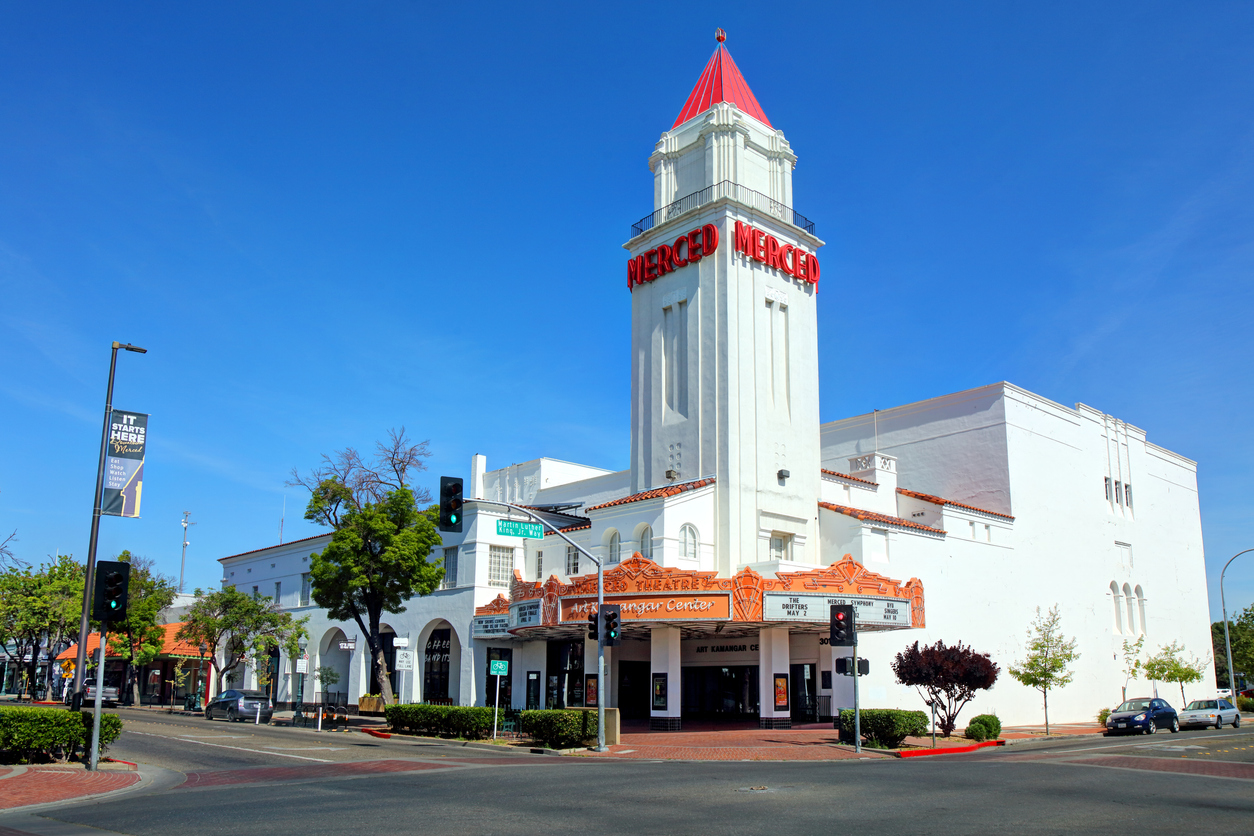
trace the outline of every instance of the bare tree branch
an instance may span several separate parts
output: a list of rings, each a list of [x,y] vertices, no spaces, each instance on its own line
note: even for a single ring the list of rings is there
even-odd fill
[[[29,566],[29,563],[16,557],[12,551],[11,544],[17,542],[16,529],[0,543],[0,569],[8,565],[23,567]]]

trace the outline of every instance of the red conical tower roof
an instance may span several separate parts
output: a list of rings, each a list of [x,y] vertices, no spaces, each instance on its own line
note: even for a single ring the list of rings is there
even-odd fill
[[[715,37],[719,43],[673,125],[672,129],[704,112],[717,103],[729,102],[769,127],[772,127],[727,49],[722,45],[727,35],[719,28]]]

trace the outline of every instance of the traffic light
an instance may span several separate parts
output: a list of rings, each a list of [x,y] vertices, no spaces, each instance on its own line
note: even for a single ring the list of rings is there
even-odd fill
[[[588,615],[588,636],[589,640],[597,641],[599,637],[598,627],[599,628],[600,617],[598,613],[594,611],[590,611]]]
[[[852,605],[831,605],[830,635],[829,642],[832,647],[845,646],[856,646],[856,632],[854,614],[854,609]]]
[[[125,620],[127,613],[127,607],[130,564],[125,562],[109,561],[101,561],[96,564],[95,584],[92,616],[99,621],[116,622]]]
[[[604,639],[603,646],[619,646],[621,642],[621,605],[602,605],[600,612],[603,619]]]
[[[458,477],[447,477],[441,476],[440,481],[439,508],[439,530],[447,532],[462,532],[463,480]]]

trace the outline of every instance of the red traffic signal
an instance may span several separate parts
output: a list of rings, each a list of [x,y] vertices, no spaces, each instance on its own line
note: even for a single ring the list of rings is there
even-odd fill
[[[856,632],[854,616],[854,610],[852,605],[831,605],[831,611],[829,645],[835,647],[856,645]]]

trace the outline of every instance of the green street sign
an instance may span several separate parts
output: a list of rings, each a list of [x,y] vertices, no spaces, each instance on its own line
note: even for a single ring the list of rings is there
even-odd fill
[[[508,670],[509,662],[505,660],[492,660],[490,663],[490,675],[508,675]]]
[[[538,539],[544,537],[542,524],[510,520],[497,520],[496,527],[496,534],[503,536],[511,536]]]

